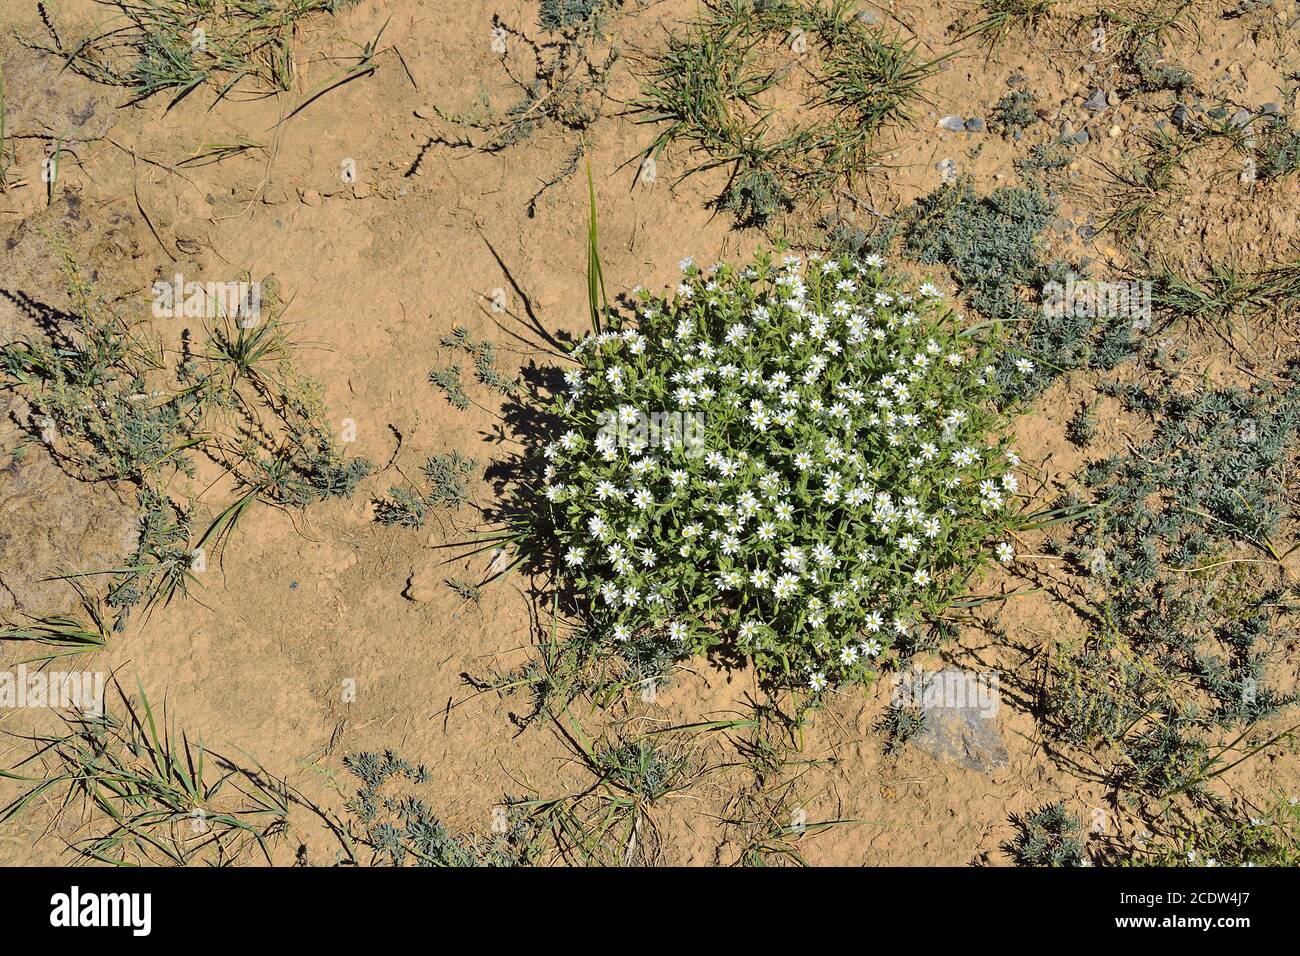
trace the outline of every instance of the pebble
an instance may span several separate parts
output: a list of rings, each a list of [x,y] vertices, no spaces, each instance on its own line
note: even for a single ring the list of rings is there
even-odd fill
[[[1171,115],[1171,120],[1173,124],[1177,129],[1182,130],[1186,129],[1190,124],[1190,114],[1187,108],[1184,104],[1179,103],[1175,105]]]
[[[1237,111],[1232,117],[1230,121],[1234,127],[1243,128],[1250,124],[1251,118],[1251,112],[1243,108]]]
[[[954,181],[957,173],[957,167],[955,161],[950,158],[946,158],[935,164],[935,169],[940,172],[942,182],[947,183]]]
[[[974,133],[983,133],[986,129],[985,121],[981,118],[977,117],[972,117],[965,122],[965,127],[966,131]]]
[[[965,121],[959,116],[949,115],[941,118],[939,122],[939,126],[944,129],[955,132],[960,132],[965,130]]]
[[[1108,135],[1112,138],[1118,137],[1122,131],[1121,127],[1117,125],[1112,125],[1108,131]]]
[[[1263,114],[1273,116],[1281,116],[1281,107],[1279,103],[1275,102],[1264,103],[1260,108],[1260,112]]]
[[[1073,135],[1072,140],[1074,144],[1081,145],[1086,145],[1090,140],[1090,135],[1088,129],[1083,129]]]
[[[1104,90],[1098,88],[1093,93],[1083,104],[1083,107],[1091,111],[1099,111],[1108,107],[1108,102],[1107,95]]]

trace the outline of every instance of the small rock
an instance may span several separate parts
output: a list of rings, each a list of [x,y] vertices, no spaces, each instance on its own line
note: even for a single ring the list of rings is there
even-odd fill
[[[1013,130],[1012,136],[1013,140],[1017,142],[1023,140],[1023,130],[1019,129]]]
[[[877,14],[869,10],[863,10],[858,15],[859,20],[866,25],[874,25],[879,22]]]
[[[1109,105],[1107,95],[1101,88],[1097,88],[1093,93],[1083,104],[1084,108],[1095,112],[1105,109]]]
[[[1227,117],[1228,113],[1227,108],[1220,106],[1207,111],[1209,116],[1214,119],[1223,119]]]
[[[304,189],[299,191],[300,198],[302,203],[310,207],[314,207],[319,205],[322,199],[320,192],[314,189]]]
[[[1072,142],[1077,145],[1086,145],[1090,140],[1090,135],[1088,129],[1082,129],[1072,136]]]
[[[1077,234],[1081,239],[1088,240],[1092,239],[1100,231],[1091,223],[1084,223],[1078,227]]]
[[[1027,82],[1027,77],[1017,71],[1007,78],[1007,85],[1012,86],[1019,85]]]
[[[1060,125],[1060,133],[1062,138],[1069,138],[1074,133],[1072,122],[1068,119],[1063,119]]]
[[[1279,103],[1275,102],[1264,103],[1260,108],[1260,112],[1265,115],[1276,116],[1281,116],[1281,107]]]
[[[986,125],[984,119],[977,117],[972,117],[965,122],[965,127],[966,131],[974,133],[982,133],[986,131]]]
[[[1175,105],[1171,114],[1171,121],[1176,128],[1181,131],[1187,129],[1191,122],[1190,114],[1188,109],[1182,102]]]
[[[1116,138],[1121,134],[1122,130],[1120,126],[1116,125],[1112,125],[1108,131],[1108,135],[1112,138]]]
[[[1109,106],[1113,108],[1122,105],[1123,100],[1119,93],[1115,91],[1111,91],[1107,97],[1107,102]]]
[[[924,719],[923,729],[912,741],[915,746],[935,759],[955,763],[975,771],[986,772],[1005,766],[1008,762],[1008,752],[996,722],[997,688],[979,683],[977,675],[951,669],[912,679],[923,686],[920,704]]]
[[[949,115],[941,118],[938,125],[942,128],[949,131],[958,132],[964,131],[966,127],[965,122],[960,116]]]
[[[948,183],[952,182],[956,179],[957,171],[957,167],[955,161],[950,158],[945,158],[936,164],[936,168],[940,173],[942,183]]]
[[[1232,117],[1230,121],[1231,125],[1238,128],[1245,128],[1250,122],[1252,117],[1250,111],[1243,108],[1237,111]]]

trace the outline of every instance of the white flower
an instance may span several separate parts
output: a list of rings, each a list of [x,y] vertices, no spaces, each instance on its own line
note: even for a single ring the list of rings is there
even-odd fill
[[[638,508],[644,510],[653,504],[653,497],[649,491],[645,489],[639,489],[632,495],[632,503]]]
[[[669,626],[669,638],[676,643],[681,643],[685,642],[688,636],[689,632],[687,625],[680,622],[672,622]]]
[[[788,573],[782,575],[776,579],[772,589],[775,598],[781,600],[791,596],[798,591],[798,575]]]
[[[624,642],[628,640],[630,636],[629,629],[625,624],[614,624],[613,631],[613,635],[616,641]]]
[[[568,565],[572,567],[578,567],[582,565],[585,557],[585,549],[580,547],[570,547],[565,556],[565,560]]]
[[[821,672],[815,672],[810,675],[809,682],[810,689],[815,693],[819,693],[827,687],[827,680],[825,674]]]
[[[1011,544],[1007,542],[999,542],[994,549],[998,560],[1004,564],[1008,564],[1015,559],[1015,552]]]
[[[928,572],[924,569],[916,569],[911,576],[913,583],[919,586],[923,586],[927,585],[931,582],[931,578]]]

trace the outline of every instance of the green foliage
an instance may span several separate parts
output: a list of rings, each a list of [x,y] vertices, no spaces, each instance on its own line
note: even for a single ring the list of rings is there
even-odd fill
[[[912,704],[891,704],[882,716],[874,730],[884,736],[884,753],[891,754],[898,752],[905,744],[918,736],[925,729],[925,715],[923,709]]]
[[[1013,32],[1033,29],[1041,23],[1057,0],[976,0],[966,18],[969,25],[960,30],[957,39],[963,40],[977,35],[987,46],[997,46]]]
[[[244,769],[177,732],[165,712],[158,721],[144,692],[133,702],[114,681],[115,697],[100,701],[96,714],[67,717],[68,733],[35,737],[36,752],[0,776],[31,787],[0,811],[0,822],[5,822],[43,796],[57,803],[56,826],[66,811],[76,809],[68,848],[85,861],[121,865],[236,865],[256,854],[269,863],[274,842],[285,832],[292,800],[288,790],[257,767]],[[43,773],[35,777],[27,767],[43,761]]]
[[[1195,78],[1186,70],[1176,65],[1163,62],[1149,55],[1141,55],[1134,62],[1136,77],[1134,88],[1138,93],[1152,93],[1164,91],[1172,91],[1176,93],[1186,93],[1195,87]]]
[[[490,838],[454,835],[440,822],[424,800],[408,791],[431,780],[425,766],[415,766],[390,750],[383,753],[364,752],[346,757],[343,764],[362,783],[348,806],[361,825],[360,842],[373,851],[372,865],[395,866],[412,865],[430,867],[525,866],[533,863],[537,852],[537,828],[512,800],[498,808],[501,823]]]
[[[1045,805],[1023,816],[1013,815],[1011,819],[1018,832],[1016,838],[1004,846],[1005,851],[1014,858],[1016,865],[1034,867],[1073,867],[1089,865],[1084,856],[1081,826],[1077,818],[1067,811],[1062,801]]]
[[[1032,91],[1025,89],[1013,89],[1002,96],[990,112],[990,126],[1005,136],[1027,129],[1040,121],[1036,111],[1038,98]]]
[[[1300,130],[1293,129],[1285,119],[1280,116],[1272,120],[1264,120],[1257,150],[1258,160],[1257,175],[1264,180],[1275,180],[1289,176],[1300,169]]]
[[[721,0],[683,34],[674,35],[645,77],[642,99],[636,104],[642,121],[662,127],[646,154],[658,158],[671,143],[684,143],[701,157],[691,171],[727,167],[731,178],[717,205],[733,213],[741,225],[763,226],[802,199],[812,199],[854,182],[871,163],[875,140],[883,126],[907,122],[920,95],[919,85],[936,71],[938,61],[923,61],[916,46],[867,27],[844,2],[785,0]],[[816,78],[816,89],[797,110],[784,111],[767,105],[767,96],[777,90],[792,58],[800,58]]]
[[[166,90],[177,100],[200,86],[211,83],[221,98],[246,79],[260,92],[289,89],[293,76],[292,40],[301,20],[317,13],[335,14],[355,0],[258,0],[252,4],[243,0],[98,0],[116,11],[121,21],[105,32],[88,36],[66,49],[51,23],[50,27],[56,53],[66,57],[71,68],[98,82],[128,88],[141,98]]]
[[[1069,441],[1078,448],[1085,448],[1095,440],[1097,433],[1096,402],[1080,404],[1066,426],[1066,436]]]
[[[28,428],[44,442],[67,473],[81,479],[128,483],[139,499],[140,537],[136,552],[113,572],[106,603],[118,610],[116,626],[121,629],[131,608],[143,601],[146,608],[184,593],[193,579],[190,554],[199,548],[220,546],[245,508],[255,500],[299,508],[328,498],[349,496],[371,469],[365,458],[344,458],[324,424],[325,414],[317,385],[300,374],[290,358],[290,347],[272,302],[266,320],[219,316],[209,329],[204,351],[192,355],[186,338],[177,356],[148,337],[149,325],[129,322],[110,307],[84,278],[63,238],[50,239],[60,255],[73,307],[60,321],[48,316],[39,323],[39,333],[0,346],[0,387],[18,391],[30,409]],[[175,503],[166,491],[176,475],[194,476],[195,453],[224,464],[242,488],[241,497],[197,537],[191,537],[192,509]]]
[[[565,574],[593,639],[614,655],[718,653],[748,657],[773,681],[803,680],[819,692],[829,681],[868,682],[893,641],[947,605],[989,557],[1016,488],[1015,456],[999,433],[995,386],[985,376],[995,345],[962,333],[931,283],[912,291],[881,271],[879,258],[814,261],[806,271],[793,256],[779,267],[763,256],[747,269],[723,265],[704,272],[689,262],[675,300],[643,295],[635,328],[616,315],[602,334],[586,338],[572,353],[579,366],[565,374],[571,391],[550,409],[559,420],[536,503],[517,507],[513,537],[527,555]],[[651,414],[669,412],[668,426],[650,435]]]
[[[1147,840],[1124,863],[1136,866],[1246,867],[1265,866],[1293,868],[1300,865],[1300,799],[1293,796],[1277,799],[1262,813],[1235,812],[1204,813],[1190,824],[1174,827]]]
[[[540,23],[543,28],[549,30],[561,30],[588,22],[605,9],[612,5],[608,0],[540,0]]]
[[[1048,278],[1039,249],[1038,236],[1057,210],[1053,199],[1032,189],[1001,187],[985,197],[977,196],[970,177],[962,177],[924,197],[895,218],[873,243],[880,252],[898,235],[900,250],[905,256],[926,265],[946,265],[973,308],[987,317],[1021,318],[1030,307],[1020,299],[1019,289],[1042,285]]]
[[[444,368],[435,368],[429,372],[429,381],[440,388],[449,403],[458,410],[467,410],[470,403],[469,399],[463,388],[461,377],[461,366],[457,363]]]
[[[469,499],[468,483],[477,467],[474,460],[454,451],[448,454],[435,455],[429,458],[423,468],[423,473],[429,484],[428,490],[422,493],[400,487],[390,488],[388,498],[375,499],[376,519],[386,526],[398,526],[420,529],[429,515],[440,509],[457,509]]]
[[[998,359],[996,379],[1007,398],[1027,398],[1042,392],[1064,371],[1079,368],[1111,368],[1137,351],[1138,343],[1132,317],[1125,315],[1099,316],[1082,309],[1046,309],[1041,297],[1049,283],[1064,283],[1083,267],[1066,261],[1045,261],[1039,244],[1042,231],[1057,211],[1054,199],[1033,187],[1004,187],[979,197],[968,177],[960,177],[904,209],[866,242],[866,247],[882,252],[897,249],[902,255],[928,265],[945,265],[972,308],[985,318],[1007,323],[1015,329],[1014,342]]]
[[[498,394],[509,397],[517,393],[517,383],[500,372],[497,366],[497,352],[495,343],[489,340],[475,341],[463,326],[457,326],[450,334],[442,337],[441,342],[442,347],[465,353],[473,360],[476,380]],[[468,408],[469,400],[462,383],[460,364],[433,369],[429,374],[430,381],[441,389],[449,402],[460,411]]]
[[[1064,651],[1055,663],[1048,701],[1056,724],[1065,738],[1087,746],[1103,740],[1119,748],[1112,780],[1155,797],[1194,791],[1223,767],[1230,752],[1221,743],[1231,733],[1244,740],[1255,727],[1297,700],[1271,686],[1269,668],[1278,640],[1274,625],[1282,593],[1264,583],[1256,569],[1278,559],[1271,541],[1284,511],[1287,450],[1300,426],[1300,392],[1250,394],[1230,389],[1187,394],[1168,388],[1155,393],[1133,386],[1117,390],[1132,409],[1150,414],[1155,432],[1139,449],[1088,465],[1081,477],[1096,507],[1077,523],[1063,552],[1106,591],[1091,635],[1081,646]],[[1245,545],[1264,558],[1235,558],[1233,550]]]

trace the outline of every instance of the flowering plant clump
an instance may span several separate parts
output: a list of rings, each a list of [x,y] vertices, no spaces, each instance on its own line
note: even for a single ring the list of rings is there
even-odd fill
[[[682,281],[670,301],[640,291],[635,321],[610,314],[606,328],[575,346],[566,395],[553,408],[562,421],[558,439],[546,446],[545,496],[563,568],[603,642],[672,657],[714,651],[749,657],[766,676],[805,683],[817,692],[832,684],[867,683],[914,626],[943,610],[990,557],[1011,561],[1012,547],[1003,538],[1018,465],[996,406],[994,345],[965,332],[932,283],[906,289],[875,256],[860,260],[785,257],[779,265],[765,254],[743,269],[721,263],[705,271],[684,260]]]

